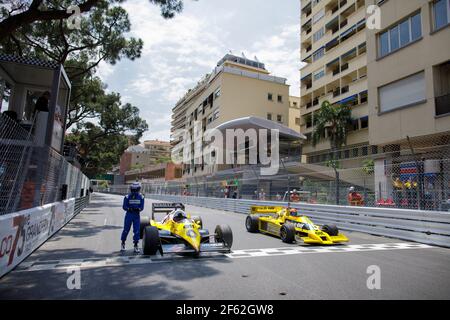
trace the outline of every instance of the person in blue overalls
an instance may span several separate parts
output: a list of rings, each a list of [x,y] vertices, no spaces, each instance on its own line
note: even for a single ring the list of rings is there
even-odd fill
[[[140,253],[138,243],[140,239],[140,213],[144,208],[144,196],[140,194],[141,186],[139,183],[133,183],[130,187],[130,193],[124,197],[123,204],[123,208],[126,212],[124,223],[124,228],[121,237],[122,244],[121,245],[121,251],[125,251],[125,243],[132,224],[133,226],[133,231],[134,253]]]

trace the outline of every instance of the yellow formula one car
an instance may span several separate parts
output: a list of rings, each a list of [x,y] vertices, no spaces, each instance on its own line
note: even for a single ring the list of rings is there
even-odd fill
[[[350,241],[345,235],[341,234],[336,226],[332,225],[323,225],[321,229],[311,221],[308,217],[299,215],[297,209],[286,207],[260,206],[251,206],[251,212],[246,219],[246,225],[247,231],[254,233],[259,232],[280,237],[283,242],[287,243],[291,243],[297,240],[300,240],[307,244],[312,244],[329,245]]]
[[[144,255],[154,255],[159,251],[162,255],[165,253],[178,253],[183,254],[190,253],[197,257],[202,252],[230,252],[233,240],[231,228],[227,225],[218,225],[215,230],[215,234],[210,234],[208,230],[203,229],[202,220],[200,217],[186,214],[184,205],[180,203],[154,203],[152,206],[152,217],[141,217],[140,224],[141,236]],[[155,213],[160,212],[166,213],[164,217],[160,222],[155,220]]]

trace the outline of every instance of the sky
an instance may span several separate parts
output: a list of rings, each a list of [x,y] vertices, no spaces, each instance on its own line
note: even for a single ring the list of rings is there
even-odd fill
[[[115,65],[101,63],[97,73],[108,86],[108,90],[121,93],[123,103],[129,102],[139,107],[141,116],[149,123],[149,129],[144,135],[142,141],[150,139],[169,140],[170,134],[171,111],[178,100],[206,74],[211,72],[223,56],[231,51],[234,55],[243,55],[252,59],[256,56],[274,76],[287,77],[291,95],[299,96],[300,40],[300,0],[186,0],[183,12],[172,19],[166,20],[161,17],[159,7],[150,4],[148,0],[128,0],[123,5],[129,14],[132,26],[130,36],[141,38],[144,42],[143,54],[140,59],[133,61],[124,59]]]

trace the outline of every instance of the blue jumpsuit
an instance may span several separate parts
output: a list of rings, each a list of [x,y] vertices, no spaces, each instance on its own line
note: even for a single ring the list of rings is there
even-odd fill
[[[124,227],[121,238],[121,239],[124,244],[126,240],[132,224],[133,226],[133,240],[136,245],[140,239],[140,213],[144,208],[144,197],[140,193],[136,192],[132,192],[124,197],[123,204],[123,208],[126,212],[124,223]]]

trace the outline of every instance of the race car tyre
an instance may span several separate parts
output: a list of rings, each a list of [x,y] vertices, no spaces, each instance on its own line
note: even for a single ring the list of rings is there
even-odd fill
[[[141,216],[140,219],[140,239],[143,239],[144,232],[144,228],[148,226],[150,226],[150,218],[145,216]]]
[[[259,217],[257,216],[252,215],[248,215],[246,219],[246,228],[248,232],[254,233],[258,232],[259,226]]]
[[[192,216],[191,219],[195,221],[198,225],[199,223],[200,229],[204,229],[203,228],[202,218],[199,216]]]
[[[158,251],[161,245],[160,241],[159,232],[157,228],[152,226],[148,226],[144,228],[143,243],[143,251],[144,255],[155,255]]]
[[[322,231],[327,233],[328,235],[333,236],[337,236],[339,234],[339,230],[338,230],[337,226],[333,225],[325,225],[322,227]]]
[[[287,223],[283,225],[280,230],[280,236],[281,240],[285,243],[290,243],[294,242],[295,238],[295,227],[294,225],[290,223]]]
[[[230,249],[231,249],[233,242],[233,236],[231,228],[227,225],[218,225],[215,230],[215,239],[216,243],[220,243],[223,242]]]

